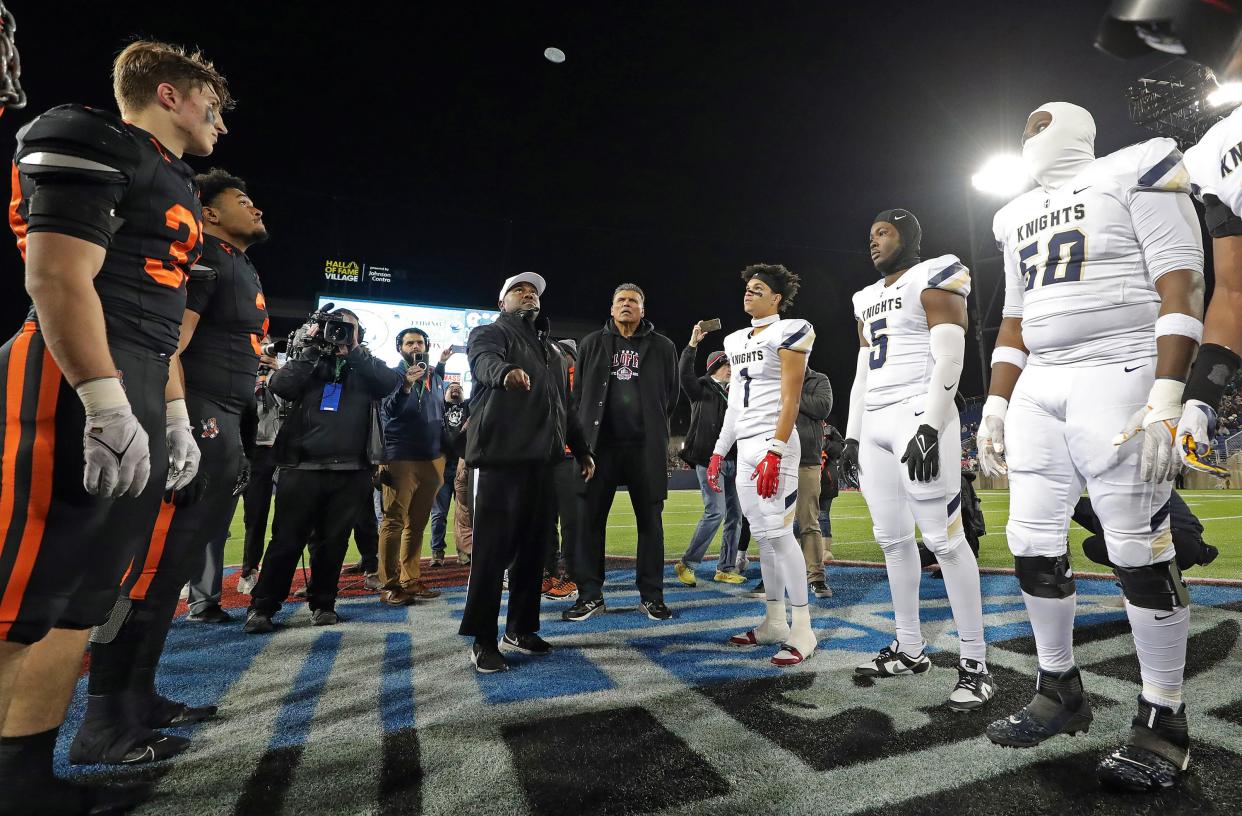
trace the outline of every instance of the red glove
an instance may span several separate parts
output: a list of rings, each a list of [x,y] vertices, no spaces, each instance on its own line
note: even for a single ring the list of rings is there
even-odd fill
[[[757,480],[756,488],[759,496],[765,499],[771,498],[776,493],[779,482],[781,456],[770,450],[761,461],[752,474],[750,479]]]
[[[713,454],[710,459],[707,471],[707,478],[709,486],[714,492],[721,493],[722,491],[719,482],[719,470],[722,456],[718,454]]]

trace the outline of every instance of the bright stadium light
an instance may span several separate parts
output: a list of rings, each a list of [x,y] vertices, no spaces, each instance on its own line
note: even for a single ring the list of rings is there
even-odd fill
[[[986,161],[980,170],[971,177],[972,186],[977,190],[986,194],[1002,197],[1014,196],[1028,188],[1032,182],[1020,156],[1008,154],[994,156]]]
[[[1236,82],[1221,84],[1217,89],[1210,93],[1206,98],[1207,103],[1213,108],[1226,107],[1235,107],[1242,103],[1242,83]]]

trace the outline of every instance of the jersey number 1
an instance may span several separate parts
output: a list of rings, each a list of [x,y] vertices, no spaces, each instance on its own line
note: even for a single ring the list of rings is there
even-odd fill
[[[1063,282],[1077,281],[1081,279],[1081,271],[1086,253],[1086,236],[1080,229],[1074,229],[1054,234],[1048,241],[1042,278],[1039,285],[1046,286]],[[1039,253],[1039,242],[1037,241],[1020,248],[1018,253],[1020,270],[1025,283],[1025,290],[1030,291],[1035,287],[1038,274],[1038,262],[1027,264],[1031,259]]]

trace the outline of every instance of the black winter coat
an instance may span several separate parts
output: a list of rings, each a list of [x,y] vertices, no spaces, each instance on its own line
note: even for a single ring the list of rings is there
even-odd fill
[[[695,376],[696,348],[688,345],[681,353],[678,363],[679,380],[683,391],[691,402],[690,424],[679,457],[692,466],[708,466],[716,442],[719,436],[727,406],[727,392],[724,384],[718,382],[709,375]],[[727,458],[736,459],[736,446],[729,453]]]
[[[801,447],[799,465],[803,466],[820,465],[824,439],[823,423],[831,413],[833,402],[833,392],[827,376],[808,367],[805,374],[796,426]]]
[[[579,460],[590,452],[577,417],[571,410],[568,383],[568,365],[558,345],[550,339],[548,320],[541,316],[532,321],[513,313],[502,313],[495,323],[479,326],[470,333],[467,352],[474,384],[470,400],[470,415],[466,443],[466,463],[471,468],[560,462],[567,444]],[[531,384],[530,390],[505,390],[503,383],[508,372],[521,368],[528,376]]]
[[[655,331],[652,323],[644,319],[632,340],[636,342],[640,361],[639,384],[642,404],[644,435],[643,446],[646,478],[660,499],[666,498],[668,477],[669,418],[675,407],[679,392],[676,349],[671,340]],[[615,339],[620,336],[613,321],[609,319],[604,328],[586,336],[580,344],[576,367],[575,394],[582,430],[592,450],[596,447],[608,399],[612,359],[615,352]]]

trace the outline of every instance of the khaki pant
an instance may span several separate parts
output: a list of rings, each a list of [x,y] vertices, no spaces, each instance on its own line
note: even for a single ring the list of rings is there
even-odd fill
[[[420,561],[424,534],[436,494],[443,482],[444,457],[428,461],[394,461],[382,466],[391,483],[383,486],[383,517],[379,531],[379,579],[383,589],[394,589],[411,585],[420,578]]]
[[[455,549],[459,554],[470,555],[472,551],[473,536],[472,511],[473,498],[470,494],[470,479],[471,469],[467,467],[463,458],[459,463],[454,482],[455,500],[454,516],[455,534]]]
[[[818,465],[799,466],[798,473],[798,491],[795,511],[800,534],[800,542],[806,566],[807,580],[811,582],[824,580],[824,571],[823,566],[825,551],[819,524],[820,469]]]

